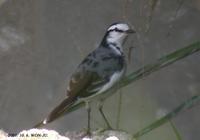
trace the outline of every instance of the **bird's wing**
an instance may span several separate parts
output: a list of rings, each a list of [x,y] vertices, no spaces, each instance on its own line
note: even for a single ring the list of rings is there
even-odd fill
[[[100,77],[96,72],[92,71],[91,71],[85,70],[87,71],[77,71],[73,74],[71,78],[68,86],[67,91],[69,97],[73,97],[77,98],[82,97],[87,97],[94,94],[95,93],[101,89],[103,85],[110,81],[109,80],[108,78]]]

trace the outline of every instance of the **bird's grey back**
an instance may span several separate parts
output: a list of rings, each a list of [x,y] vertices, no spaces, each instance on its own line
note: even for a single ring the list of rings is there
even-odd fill
[[[123,52],[121,52],[122,54],[121,55],[117,53],[110,47],[108,47],[100,46],[88,55],[82,62],[79,66],[78,69],[82,71],[89,71],[97,73],[98,75],[102,77],[106,77],[108,78],[115,72],[121,71],[123,68],[125,64],[125,59],[123,53]]]

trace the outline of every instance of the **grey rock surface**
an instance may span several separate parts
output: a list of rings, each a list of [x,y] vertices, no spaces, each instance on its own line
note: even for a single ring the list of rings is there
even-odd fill
[[[127,55],[129,46],[134,46],[129,64],[127,74],[146,64],[153,62],[158,58],[185,46],[198,40],[200,36],[200,4],[199,0],[184,1],[179,10],[179,1],[172,1],[159,0],[152,14],[151,22],[149,22],[151,10],[148,0],[109,0],[105,1],[99,0],[70,1],[64,0],[4,0],[0,2],[0,113],[0,128],[2,128],[7,132],[16,133],[24,129],[29,129],[36,123],[45,117],[66,95],[66,86],[70,75],[83,58],[100,43],[107,27],[112,23],[118,21],[126,21],[137,29],[137,35],[130,37],[124,49]],[[132,84],[121,90],[122,94],[122,110],[119,124],[119,128],[132,133],[137,131],[154,121],[165,113],[170,111],[185,100],[194,95],[200,94],[200,55],[197,53],[171,65],[166,68]],[[189,110],[180,114],[172,120],[182,136],[184,140],[199,140],[200,136],[200,106],[198,105]],[[56,130],[61,133],[68,131],[80,130],[86,127],[87,119],[87,114],[84,108],[65,116],[46,127]],[[141,139],[149,139],[176,140],[175,135],[170,125],[167,124],[142,137]],[[117,116],[119,93],[106,100],[104,110],[111,124],[115,127],[117,123]],[[96,105],[93,103],[92,120],[93,128],[103,127],[105,125],[100,115],[96,109]]]

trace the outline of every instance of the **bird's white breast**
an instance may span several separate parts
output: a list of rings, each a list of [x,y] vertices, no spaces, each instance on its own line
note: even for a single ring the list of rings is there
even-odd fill
[[[108,83],[107,83],[95,94],[99,94],[104,92],[111,88],[113,85],[120,81],[120,80],[123,76],[125,72],[125,68],[121,69],[123,70],[114,73],[111,77]]]

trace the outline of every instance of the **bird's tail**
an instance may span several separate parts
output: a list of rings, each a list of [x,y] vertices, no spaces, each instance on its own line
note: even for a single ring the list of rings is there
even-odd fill
[[[62,116],[63,112],[65,112],[76,100],[77,99],[73,97],[69,97],[65,99],[57,106],[57,107],[52,110],[54,111],[51,111],[51,112],[45,119],[34,126],[34,128],[38,128],[43,126],[47,124],[48,123],[52,122],[53,121],[61,116]]]

